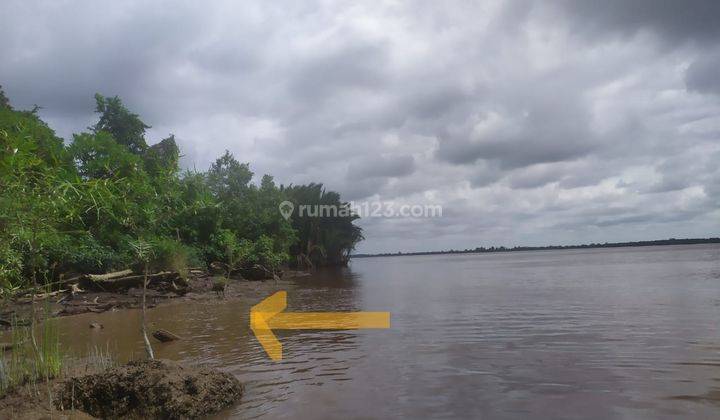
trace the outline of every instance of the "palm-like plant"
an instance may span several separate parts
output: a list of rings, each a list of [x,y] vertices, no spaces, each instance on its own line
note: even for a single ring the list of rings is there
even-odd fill
[[[315,206],[319,209],[326,208],[336,210],[327,214],[320,214],[320,210],[309,214],[294,214],[292,218],[293,227],[297,231],[298,241],[292,252],[297,261],[297,265],[312,268],[318,265],[343,265],[347,263],[350,253],[358,242],[363,239],[361,228],[352,223],[359,217],[349,211],[349,204],[341,201],[339,193],[331,191],[326,191],[322,184],[312,183],[308,185],[281,187],[288,198],[295,203],[295,208],[304,205]]]

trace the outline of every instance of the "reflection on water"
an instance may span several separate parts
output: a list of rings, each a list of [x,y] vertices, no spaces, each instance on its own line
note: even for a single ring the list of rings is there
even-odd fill
[[[153,308],[151,321],[184,337],[183,341],[155,346],[159,357],[210,364],[233,373],[247,385],[243,402],[218,418],[246,417],[286,418],[390,418],[394,417],[477,418],[636,418],[719,417],[718,390],[720,378],[720,246],[688,246],[525,252],[519,253],[360,259],[353,261],[350,269],[321,271],[311,278],[300,278],[288,287],[288,311],[391,311],[392,317],[390,330],[328,331],[282,331],[277,334],[284,345],[284,360],[271,363],[249,331],[248,309],[271,293],[261,290],[235,301],[212,301]],[[138,312],[118,312],[90,316],[106,325],[101,331],[87,329],[88,316],[62,319],[62,340],[67,349],[76,353],[86,351],[89,344],[109,347],[126,358],[142,355]]]

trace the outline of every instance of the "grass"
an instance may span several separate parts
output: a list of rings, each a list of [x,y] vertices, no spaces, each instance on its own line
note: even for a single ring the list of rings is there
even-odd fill
[[[16,386],[46,382],[60,375],[62,367],[62,355],[60,350],[57,321],[52,319],[45,319],[40,326],[34,324],[26,327],[18,325],[13,318],[11,341],[12,349],[0,358],[0,397]]]
[[[85,369],[86,373],[93,373],[103,371],[117,365],[117,361],[113,357],[108,344],[105,349],[98,346],[94,346],[89,350],[88,355],[85,361]]]
[[[30,325],[25,324],[14,315],[11,319],[10,349],[4,352],[0,349],[0,398],[16,387],[29,385],[37,395],[41,390],[40,385],[44,385],[50,395],[50,381],[61,376],[81,373],[77,370],[78,366],[60,349],[58,320],[51,317],[49,303],[46,302],[39,323],[33,315]],[[89,349],[87,357],[83,359],[84,371],[93,373],[102,371],[117,364],[111,354],[109,347],[105,349],[96,346]],[[34,307],[31,313],[35,314]]]

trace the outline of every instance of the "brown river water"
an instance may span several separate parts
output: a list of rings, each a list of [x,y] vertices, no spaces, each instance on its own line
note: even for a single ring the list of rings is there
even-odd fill
[[[157,307],[148,313],[155,327],[168,329],[183,336],[183,341],[154,345],[158,357],[211,365],[236,375],[247,387],[242,402],[216,418],[349,418],[353,419],[410,418],[569,418],[720,418],[720,245],[696,245],[631,248],[369,258],[353,260],[349,268],[322,271],[286,284],[289,311],[391,311],[390,330],[326,331],[278,331],[284,346],[284,360],[272,363],[249,331],[249,307],[272,292],[261,290],[247,298],[191,302]],[[123,360],[142,355],[137,310],[60,318],[62,348],[68,353],[82,355],[92,346],[107,347]],[[99,321],[106,327],[100,331],[88,328],[89,321]]]

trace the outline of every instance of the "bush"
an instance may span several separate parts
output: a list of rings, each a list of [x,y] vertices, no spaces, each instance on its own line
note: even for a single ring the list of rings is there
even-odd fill
[[[88,234],[84,234],[78,237],[68,237],[61,243],[57,243],[55,247],[48,248],[48,259],[52,261],[57,261],[61,264],[56,268],[55,273],[61,273],[72,271],[82,273],[102,273],[127,267],[131,261],[128,252],[116,251],[110,247],[99,243],[94,237]]]
[[[220,229],[218,233],[212,237],[211,246],[209,250],[211,261],[217,261],[229,266],[231,271],[243,268],[253,268],[258,264],[271,271],[275,271],[289,258],[287,253],[280,251],[276,251],[273,239],[269,236],[263,235],[256,241],[250,241],[245,239],[238,240],[236,235],[232,231],[225,229]]]
[[[187,277],[189,268],[204,265],[200,256],[200,252],[196,248],[182,243],[176,240],[162,237],[157,237],[147,241],[151,244],[153,257],[150,262],[150,269],[154,271],[169,271],[178,272],[183,278]]]
[[[274,249],[274,243],[271,237],[263,235],[253,244],[253,251],[249,263],[253,265],[258,264],[269,270],[275,272],[284,263],[289,259],[288,253],[280,251],[280,253]]]

